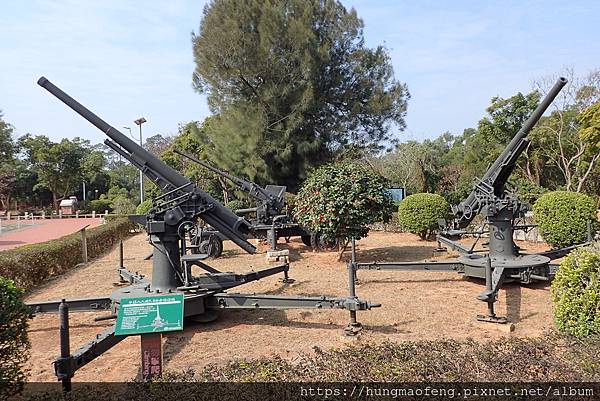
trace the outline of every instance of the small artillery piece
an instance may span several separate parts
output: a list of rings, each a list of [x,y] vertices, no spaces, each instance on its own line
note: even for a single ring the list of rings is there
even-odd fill
[[[518,158],[530,143],[526,137],[567,82],[566,78],[560,77],[546,96],[481,179],[478,179],[468,197],[458,205],[452,207],[454,218],[452,226],[444,228],[437,237],[438,243],[443,243],[462,254],[456,261],[424,263],[404,262],[380,263],[355,263],[355,250],[353,246],[353,261],[354,269],[382,270],[423,270],[456,271],[470,277],[486,278],[486,290],[476,298],[489,304],[487,315],[478,315],[477,320],[499,323],[507,323],[507,318],[495,316],[494,307],[498,292],[505,280],[517,280],[521,283],[527,284],[533,281],[546,281],[550,280],[558,266],[548,263],[553,259],[562,257],[576,246],[535,254],[523,254],[513,240],[513,232],[517,229],[525,229],[529,227],[516,225],[515,220],[523,215],[527,208],[517,197],[505,191],[505,186],[516,165]],[[473,247],[467,249],[453,239],[465,234],[484,235],[484,231],[470,233],[464,230],[480,212],[484,215],[486,224],[489,228],[489,252],[485,254],[477,253]]]
[[[153,265],[151,282],[139,274],[130,272],[121,265],[118,271],[121,281],[131,285],[117,289],[109,296],[93,298],[31,303],[29,305],[35,313],[59,312],[61,331],[61,357],[54,362],[56,375],[66,389],[70,388],[70,380],[76,371],[120,342],[125,337],[116,335],[114,325],[74,352],[70,352],[69,343],[68,310],[83,311],[97,311],[112,310],[112,315],[100,319],[114,319],[125,299],[149,297],[159,294],[172,294],[183,295],[184,319],[202,322],[215,320],[218,310],[227,309],[345,309],[350,311],[350,322],[345,333],[352,334],[361,326],[356,320],[356,311],[369,309],[380,305],[361,300],[355,294],[353,281],[349,285],[350,293],[348,297],[306,296],[280,296],[228,293],[224,291],[278,273],[284,273],[284,281],[288,280],[289,263],[283,264],[257,271],[240,274],[218,271],[202,261],[209,256],[205,254],[187,254],[186,249],[186,232],[194,228],[196,218],[201,218],[248,253],[255,253],[255,247],[246,240],[251,231],[251,224],[244,218],[236,215],[193,183],[94,114],[42,76],[37,83],[107,135],[106,145],[128,160],[141,171],[160,188],[162,195],[154,199],[152,208],[146,216],[136,216],[138,223],[145,225],[153,251]],[[192,266],[196,266],[206,272],[197,276],[192,275]]]
[[[239,189],[245,192],[257,201],[257,206],[252,208],[236,210],[236,214],[245,215],[251,213],[256,213],[256,223],[265,224],[272,223],[273,219],[282,216],[286,214],[282,212],[285,206],[285,196],[286,187],[277,185],[268,185],[263,188],[257,184],[237,177],[219,169],[206,162],[174,148],[174,152],[200,165],[210,171],[230,181]]]
[[[256,207],[234,210],[237,215],[246,216],[252,213],[256,213],[256,218],[249,220],[251,237],[266,240],[271,246],[271,250],[276,250],[276,245],[279,238],[300,237],[306,246],[318,247],[325,247],[325,239],[312,233],[298,225],[285,211],[285,197],[286,187],[278,185],[266,185],[264,189],[256,183],[239,178],[217,168],[206,162],[176,149],[174,152],[202,166],[212,172],[232,182],[236,187],[245,192],[256,201]],[[210,256],[216,257],[220,256],[223,238],[218,231],[209,228],[199,230],[197,235],[193,240],[196,244],[200,244],[200,249],[209,249]]]

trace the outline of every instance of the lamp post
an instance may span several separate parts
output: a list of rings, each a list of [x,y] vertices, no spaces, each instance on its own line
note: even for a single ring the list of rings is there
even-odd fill
[[[134,137],[132,135],[132,131],[130,127],[128,126],[123,126],[123,128],[128,130],[129,132],[130,137]],[[122,163],[122,157],[119,153],[119,163]]]
[[[139,126],[140,142],[140,146],[143,147],[142,130],[142,124],[148,121],[143,117],[138,118],[140,119],[134,120],[135,124]],[[141,170],[140,171],[140,202],[141,204],[144,200],[144,193],[143,178],[143,174]]]

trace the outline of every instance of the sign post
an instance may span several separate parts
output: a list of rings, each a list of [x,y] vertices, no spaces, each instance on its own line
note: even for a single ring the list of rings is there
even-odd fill
[[[162,376],[163,366],[162,343],[162,333],[154,333],[150,334],[141,334],[141,371],[143,381],[148,381]]]
[[[162,354],[162,332],[183,330],[183,316],[184,298],[183,294],[168,294],[170,295],[150,296],[134,298],[124,298],[120,301],[115,329],[115,335],[141,335],[141,371],[143,380],[147,381],[162,376],[163,365]]]

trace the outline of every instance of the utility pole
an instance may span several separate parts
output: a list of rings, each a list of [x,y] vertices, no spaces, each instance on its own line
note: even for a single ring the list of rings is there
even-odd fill
[[[148,121],[144,117],[143,116],[133,122],[139,126],[140,142],[140,146],[143,147],[142,130],[142,124]],[[143,174],[141,170],[140,171],[140,202],[141,204],[144,200],[144,193],[143,178]]]
[[[123,128],[128,130],[129,132],[130,137],[132,137],[133,139],[132,131],[130,127],[128,126],[123,126]],[[123,163],[122,162],[122,157],[119,153],[119,164]]]

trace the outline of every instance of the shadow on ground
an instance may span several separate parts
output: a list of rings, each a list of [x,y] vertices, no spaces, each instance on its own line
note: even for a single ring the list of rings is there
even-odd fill
[[[366,250],[359,250],[357,253],[357,262],[392,262],[396,261],[400,262],[411,261],[420,261],[434,257],[435,242],[430,246],[425,245],[421,246],[389,246]]]

